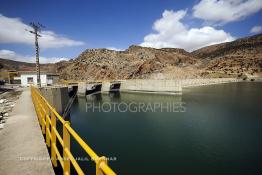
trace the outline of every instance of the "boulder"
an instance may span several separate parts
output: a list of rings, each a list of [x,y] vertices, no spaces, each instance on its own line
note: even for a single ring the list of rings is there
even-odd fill
[[[5,101],[5,99],[0,99],[0,104],[3,104]]]
[[[4,124],[0,124],[0,130],[4,128]]]

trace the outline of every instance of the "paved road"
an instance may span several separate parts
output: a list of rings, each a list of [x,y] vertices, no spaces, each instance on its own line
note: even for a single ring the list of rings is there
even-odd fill
[[[0,174],[7,175],[17,175],[21,174],[32,175],[50,175],[54,174],[54,173],[49,156],[45,143],[36,115],[31,98],[30,89],[25,89],[18,100],[9,118],[8,118],[4,128],[0,133]]]

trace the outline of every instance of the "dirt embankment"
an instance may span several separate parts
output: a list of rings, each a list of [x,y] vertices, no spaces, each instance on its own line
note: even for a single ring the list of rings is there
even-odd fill
[[[21,94],[22,92],[23,91],[16,89],[18,90],[5,90],[1,88],[2,90],[0,92],[4,92],[0,94],[0,130],[3,129],[6,122],[6,121],[10,115],[10,113],[15,105],[17,100]]]

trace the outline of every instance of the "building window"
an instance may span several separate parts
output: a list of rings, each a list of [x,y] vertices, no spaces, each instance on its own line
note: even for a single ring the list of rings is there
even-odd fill
[[[53,84],[53,78],[51,77],[47,77],[47,85],[49,85]]]
[[[27,80],[28,84],[33,84],[33,77],[28,77]]]

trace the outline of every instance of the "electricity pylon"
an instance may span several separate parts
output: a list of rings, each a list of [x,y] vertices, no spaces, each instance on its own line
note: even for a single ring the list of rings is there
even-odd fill
[[[36,66],[37,80],[37,84],[40,88],[41,86],[40,70],[39,57],[39,52],[38,37],[41,37],[41,35],[39,34],[41,30],[41,28],[44,28],[44,26],[39,23],[37,23],[31,22],[30,25],[33,29],[33,31],[28,30],[30,31],[29,32],[35,35],[35,40],[36,56]]]

